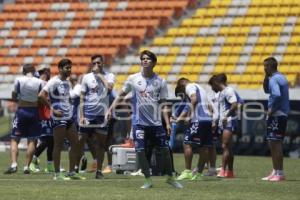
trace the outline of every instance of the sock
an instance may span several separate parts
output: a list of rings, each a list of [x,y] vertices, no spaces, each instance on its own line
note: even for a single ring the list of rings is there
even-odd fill
[[[149,178],[150,177],[150,173],[148,161],[146,157],[145,152],[144,150],[141,150],[136,153],[136,154],[138,158],[139,163],[139,167],[140,166],[145,177],[145,178]]]
[[[24,171],[27,170],[29,170],[29,167],[28,166],[24,166]]]
[[[283,170],[276,170],[275,176],[276,175],[283,176],[284,175]]]
[[[173,175],[172,171],[173,173],[172,166],[172,162],[169,149],[167,148],[160,148],[160,149],[162,153],[162,158],[164,159],[162,159],[164,163],[163,164],[165,171],[168,176],[172,176]]]
[[[53,164],[53,161],[47,161],[47,165],[49,165]]]
[[[32,159],[32,162],[36,162],[37,161],[37,157],[34,155]]]
[[[11,168],[13,168],[17,167],[17,163],[15,162],[14,161],[11,165]]]

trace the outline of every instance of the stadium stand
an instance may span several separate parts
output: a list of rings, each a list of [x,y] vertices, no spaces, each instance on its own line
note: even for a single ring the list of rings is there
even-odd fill
[[[211,75],[217,73],[224,72],[228,74],[229,83],[235,85],[241,89],[256,89],[261,88],[261,83],[264,77],[262,62],[265,58],[271,55],[275,56],[280,62],[280,71],[286,74],[292,88],[296,85],[300,69],[300,62],[297,58],[300,54],[299,44],[300,42],[300,21],[298,17],[300,13],[300,3],[296,0],[268,0],[264,1],[256,0],[228,0],[224,1],[216,0],[212,0],[208,6],[198,8],[192,16],[186,18],[176,27],[170,27],[163,36],[156,37],[150,45],[141,47],[139,51],[149,48],[159,55],[158,60],[158,65],[156,69],[162,76],[166,78],[171,86],[181,76],[185,76],[191,80],[205,84]],[[125,67],[129,71],[121,71],[117,69],[121,67],[118,64],[112,67],[113,71],[119,73],[118,78],[121,85],[128,73],[134,73],[139,71],[138,58],[134,56],[127,56],[122,64],[121,68]]]
[[[111,66],[111,71],[117,74],[117,81],[116,88],[119,89],[129,74],[139,71],[137,52],[149,48],[158,54],[158,64],[155,70],[172,85],[181,76],[185,76],[193,81],[205,84],[213,73],[225,72],[228,74],[229,83],[235,85],[241,89],[260,89],[263,78],[263,71],[262,62],[265,57],[272,55],[280,61],[280,71],[286,74],[292,88],[299,82],[300,61],[296,58],[300,55],[299,45],[300,41],[300,3],[296,0],[225,0],[212,0],[206,5],[196,7],[197,1],[193,0],[140,0],[124,1],[118,0],[95,2],[84,2],[72,0],[63,1],[59,0],[45,0],[36,2],[32,0],[17,0],[13,3],[5,3],[0,14],[0,82],[12,82],[16,74],[20,73],[20,64],[27,63],[50,65],[53,73],[57,73],[56,63],[62,57],[69,57],[74,63],[73,72],[79,74],[87,71],[91,55],[97,53],[105,55],[106,64]]]
[[[20,66],[25,63],[29,63],[50,65],[52,69],[52,73],[57,73],[57,69],[56,64],[61,57],[69,57],[73,62],[73,72],[78,74],[87,72],[90,60],[90,56],[97,53],[105,56],[106,65],[110,65],[115,57],[124,57],[131,46],[135,47],[139,47],[144,38],[153,38],[155,34],[155,30],[160,27],[167,27],[172,16],[179,18],[182,14],[183,10],[189,6],[189,1],[185,0],[143,1],[119,1],[119,0],[95,2],[82,2],[71,0],[67,1],[49,0],[40,1],[18,0],[13,3],[8,3],[4,4],[2,12],[0,12],[0,43],[1,47],[0,58],[0,73],[6,75],[1,77],[1,82],[11,82],[14,77],[8,78],[6,74],[16,74],[20,72]]]

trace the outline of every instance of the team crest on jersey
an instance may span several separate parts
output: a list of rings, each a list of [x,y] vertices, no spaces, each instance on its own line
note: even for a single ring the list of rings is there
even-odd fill
[[[144,139],[144,131],[142,130],[137,130],[136,133],[136,138],[139,139]]]

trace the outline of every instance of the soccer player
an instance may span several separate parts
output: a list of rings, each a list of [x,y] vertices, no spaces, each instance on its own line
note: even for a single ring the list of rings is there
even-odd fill
[[[290,109],[289,104],[289,91],[288,82],[284,75],[277,71],[277,60],[273,57],[269,57],[264,60],[264,68],[266,76],[269,77],[269,81],[267,91],[269,94],[268,104],[267,119],[267,138],[270,148],[273,166],[273,170],[269,176],[263,178],[262,180],[273,181],[282,181],[286,179],[283,172],[283,156],[282,143],[285,133],[287,125],[287,117]]]
[[[114,124],[115,126],[116,120],[114,116],[113,118],[109,120],[108,125],[108,132],[106,141],[105,148],[107,159],[107,166],[104,168],[103,173],[111,173],[112,171],[112,155],[109,151],[109,147],[113,144],[114,137],[113,133],[114,129]],[[110,106],[113,102],[116,96],[116,94],[114,90],[113,90],[109,92],[109,104]]]
[[[55,180],[86,179],[75,172],[75,165],[77,161],[78,155],[78,138],[72,118],[72,114],[73,114],[70,96],[70,90],[71,86],[69,81],[66,79],[71,75],[72,63],[70,59],[64,58],[59,61],[58,66],[59,74],[50,79],[39,94],[40,99],[43,103],[45,105],[51,109],[51,114],[53,131],[54,143],[53,156],[55,173],[53,179]],[[65,137],[69,140],[70,144],[69,157],[69,172],[68,176],[60,172],[61,151],[63,147]],[[50,103],[48,100],[48,95],[50,99]]]
[[[220,76],[216,76],[216,77],[212,79],[211,83],[212,91],[219,92],[218,103],[218,110],[219,118],[218,125],[218,130],[222,135],[222,146],[223,150],[222,159],[222,167],[220,171],[217,176],[223,178],[234,178],[233,167],[234,157],[232,147],[232,136],[237,127],[237,118],[236,113],[238,106],[238,102],[236,93],[233,88],[227,86],[224,77]]]
[[[39,159],[38,158],[45,149],[47,148],[47,166],[45,170],[47,172],[54,172],[53,159],[52,152],[53,154],[53,136],[50,117],[50,110],[47,106],[41,105],[39,105],[39,114],[41,122],[41,135],[39,139],[40,141],[39,145],[36,148],[32,161],[30,165],[30,170],[34,172],[39,172],[40,170],[39,163]],[[50,68],[46,66],[41,66],[38,70],[38,71],[40,78],[43,82],[43,86],[45,86],[47,82],[50,78],[51,73],[50,72]]]
[[[209,155],[209,149],[212,145],[212,107],[207,95],[204,89],[195,83],[191,83],[187,78],[182,78],[178,80],[176,87],[189,98],[190,102],[190,108],[188,107],[184,110],[176,120],[177,123],[181,121],[188,116],[192,119],[189,128],[185,131],[184,141],[183,148],[184,146],[185,169],[177,179],[178,180],[197,180],[201,179],[205,163],[208,161]],[[191,168],[192,163],[193,153],[193,147],[196,147],[199,152],[198,172],[193,176]]]
[[[11,174],[17,172],[17,168],[18,146],[21,138],[27,138],[27,144],[28,144],[24,169],[24,174],[30,174],[29,166],[31,162],[35,149],[37,139],[39,136],[41,127],[40,126],[39,114],[38,109],[38,94],[43,86],[43,81],[33,76],[36,72],[35,67],[31,64],[24,64],[23,67],[23,76],[16,79],[14,85],[14,89],[12,93],[12,99],[17,102],[18,106],[13,123],[13,127],[11,135],[10,153],[11,157],[11,165],[8,169],[4,174]]]
[[[87,134],[92,134],[94,139],[94,145],[96,153],[97,163],[96,179],[102,179],[103,177],[102,171],[103,159],[104,161],[105,146],[107,135],[107,123],[105,120],[105,114],[109,106],[109,98],[108,94],[113,88],[115,80],[115,76],[111,73],[106,72],[103,68],[104,62],[102,55],[95,55],[91,57],[92,66],[92,72],[84,75],[82,80],[81,97],[80,119],[79,130],[81,145],[86,141]],[[83,146],[81,146],[81,150],[83,150]]]
[[[115,100],[107,113],[107,119],[111,118],[113,110],[127,93],[132,92],[132,98],[133,114],[132,118],[133,130],[133,134],[137,156],[140,165],[145,177],[145,184],[140,188],[145,189],[151,188],[153,185],[150,176],[149,164],[146,155],[147,147],[149,143],[158,147],[158,150],[161,151],[163,158],[164,165],[166,168],[166,172],[168,176],[167,183],[177,188],[182,188],[182,185],[176,181],[172,176],[172,167],[169,149],[166,137],[167,137],[166,132],[162,126],[161,113],[161,107],[163,107],[163,116],[165,120],[168,134],[170,134],[171,129],[167,110],[164,108],[167,106],[161,106],[168,94],[166,81],[154,73],[153,69],[156,65],[157,59],[156,55],[150,51],[146,50],[141,52],[140,56],[141,64],[141,72],[129,76],[123,87],[123,88],[119,95]]]

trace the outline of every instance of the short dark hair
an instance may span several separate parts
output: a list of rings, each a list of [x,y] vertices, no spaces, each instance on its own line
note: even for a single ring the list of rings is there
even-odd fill
[[[67,58],[64,58],[60,60],[58,64],[58,68],[62,68],[67,65],[72,65],[72,61],[71,60]]]
[[[208,81],[209,86],[210,85],[213,85],[213,83],[216,77],[216,75],[212,75]]]
[[[23,67],[22,71],[25,76],[27,73],[30,73],[34,74],[36,70],[35,69],[34,65],[32,64],[24,64]]]
[[[184,81],[190,82],[189,81],[187,78],[181,77],[183,78],[178,79],[175,90],[175,96],[178,96],[178,94],[183,93],[185,93],[185,88],[183,84]]]
[[[273,57],[269,57],[264,60],[264,64],[270,67],[274,70],[277,70],[278,63],[276,59]]]
[[[224,73],[220,73],[222,74],[217,74],[216,76],[217,80],[218,80],[223,83],[226,84],[227,82],[227,75]]]
[[[92,55],[91,58],[91,63],[94,59],[98,58],[101,58],[102,63],[104,60],[103,56],[99,54],[94,54],[96,55]]]
[[[157,59],[156,55],[152,52],[148,50],[145,50],[141,52],[140,55],[140,60],[142,60],[143,55],[147,55],[152,61],[155,65],[157,63]]]

